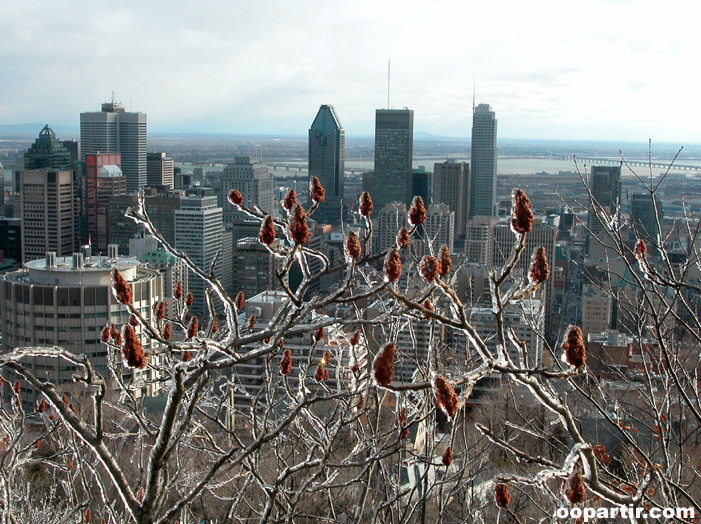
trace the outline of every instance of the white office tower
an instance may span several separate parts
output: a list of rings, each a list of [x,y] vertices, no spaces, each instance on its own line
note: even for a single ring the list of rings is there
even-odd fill
[[[113,102],[103,103],[101,112],[89,112],[81,113],[80,118],[81,129],[80,134],[82,159],[88,154],[107,153],[121,153],[121,168],[127,179],[127,191],[132,192],[147,184],[147,118],[145,113],[126,112],[124,105]]]

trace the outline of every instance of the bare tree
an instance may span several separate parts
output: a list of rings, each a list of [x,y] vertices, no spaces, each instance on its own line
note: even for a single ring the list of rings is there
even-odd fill
[[[698,289],[684,277],[697,260],[695,246],[684,269],[666,259],[662,270],[652,266],[641,244],[631,252],[616,221],[607,221],[612,246],[621,254],[641,294],[630,306],[639,317],[643,383],[627,380],[629,391],[613,391],[586,366],[587,352],[580,329],[571,326],[561,347],[545,347],[557,359],[547,368],[504,320],[509,311],[539,294],[550,273],[544,250],[523,253],[534,221],[528,196],[516,190],[511,224],[515,244],[506,264],[489,275],[496,330],[489,341],[477,331],[455,289],[449,250],[415,259],[409,252],[410,240],[427,217],[424,203],[416,197],[394,245],[380,254],[372,254],[372,200],[365,192],[358,203],[365,228],[345,233],[344,261],[334,266],[325,254],[310,247],[307,220],[324,201],[324,190],[315,178],[310,186],[311,206],[304,208],[291,190],[284,202],[285,216],[279,220],[260,208],[246,208],[238,191],[231,191],[228,200],[261,223],[259,239],[278,260],[278,306],[263,323],[246,310],[245,296],[229,297],[212,268],[200,268],[163,238],[146,213],[143,194],[128,214],[208,285],[209,320],[202,324],[188,312],[192,299],[178,287],[173,319],[157,303],[153,321],[144,318],[133,305],[129,285],[116,270],[113,274],[114,293],[132,317],[121,330],[106,328],[102,337],[110,356],[109,377],[96,372],[88,358],[57,348],[19,348],[1,357],[0,364],[22,378],[16,388],[33,387],[44,396],[31,425],[16,397],[0,414],[5,438],[0,468],[4,522],[101,521],[147,524],[206,519],[243,522],[450,522],[539,521],[550,518],[557,506],[586,503],[619,506],[698,506],[695,451],[700,410],[696,374],[698,358],[690,364],[668,324],[670,316],[697,345],[701,330],[688,293]],[[32,374],[21,361],[36,354],[61,359],[76,367],[74,397],[86,399],[77,406],[61,388]],[[157,416],[145,409],[132,384],[123,379],[123,367],[151,368],[166,401]],[[507,393],[476,411],[466,407],[481,380],[495,379]],[[309,296],[314,282],[337,273],[340,284],[325,294]],[[47,487],[39,504],[27,487],[29,477]],[[529,275],[519,277],[514,270],[520,258],[533,255]],[[294,265],[300,268],[303,282],[293,290],[286,279]],[[138,326],[154,344],[144,351],[132,325]],[[409,333],[415,342],[409,348],[398,343],[400,333]],[[252,365],[258,366],[256,388],[247,387]],[[408,361],[415,371],[409,378],[398,370]],[[615,448],[601,444],[603,433],[612,435]],[[377,304],[372,316],[367,315],[368,302]],[[215,304],[223,308],[223,321],[218,320]]]

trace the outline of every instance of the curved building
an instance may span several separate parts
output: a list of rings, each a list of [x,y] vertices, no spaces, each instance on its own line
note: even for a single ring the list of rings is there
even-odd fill
[[[54,253],[48,253],[46,258],[27,262],[23,269],[0,276],[0,294],[2,342],[2,352],[6,353],[17,347],[46,347],[59,346],[77,354],[86,354],[96,371],[109,380],[111,375],[107,368],[107,347],[100,340],[102,327],[112,323],[119,326],[127,322],[129,314],[124,306],[116,301],[111,291],[111,270],[116,267],[131,286],[134,293],[134,303],[144,318],[150,319],[152,314],[151,306],[162,299],[162,276],[157,270],[144,268],[137,259],[116,257],[116,246],[110,246],[110,256],[89,256],[87,249],[70,257],[56,257]],[[59,386],[71,382],[75,368],[62,359],[42,357],[23,358],[23,364],[40,378],[47,379]],[[137,380],[145,383],[139,394],[152,394],[147,385],[152,371],[147,368],[132,376],[132,370],[125,367],[121,369],[126,381]],[[37,394],[25,381],[21,380],[23,402],[31,409],[37,399]],[[13,382],[18,378],[7,371],[5,378]],[[141,336],[145,348],[149,347],[150,340]]]

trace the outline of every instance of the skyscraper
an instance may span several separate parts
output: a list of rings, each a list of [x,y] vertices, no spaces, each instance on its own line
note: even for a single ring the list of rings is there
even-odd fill
[[[443,203],[448,205],[455,214],[455,235],[465,235],[470,203],[470,173],[469,164],[463,162],[459,163],[451,159],[445,162],[434,164],[433,185],[433,204]]]
[[[325,190],[325,201],[315,213],[314,217],[317,221],[327,223],[339,223],[342,217],[342,201],[344,194],[345,133],[333,106],[322,104],[309,130],[309,144],[308,163],[309,177],[317,176]]]
[[[136,191],[142,186],[147,185],[147,121],[146,114],[140,113],[126,112],[123,104],[113,102],[103,103],[101,112],[86,112],[80,114],[81,130],[81,152],[84,159],[88,154],[103,153],[121,153],[122,159],[122,170],[127,179],[127,191]]]
[[[612,217],[616,216],[621,199],[621,171],[620,166],[592,166],[589,181],[590,194],[587,225],[589,230],[588,243],[588,252],[592,259],[598,260],[604,256],[602,239],[605,243],[606,234],[604,225],[599,218],[600,213]]]
[[[267,167],[250,157],[244,156],[235,158],[235,162],[225,166],[221,179],[222,183],[224,221],[225,225],[232,224],[236,218],[248,217],[244,212],[236,210],[226,197],[231,189],[238,189],[243,196],[245,206],[250,207],[257,205],[265,212],[277,217],[277,210],[274,205],[274,195],[273,190],[274,180]]]
[[[174,162],[172,158],[167,157],[165,152],[152,152],[147,154],[147,184],[150,186],[164,186],[168,189],[174,189]]]
[[[635,193],[631,195],[630,204],[630,210],[631,218],[635,227],[634,236],[650,241],[657,242],[657,235],[659,231],[658,220],[662,223],[664,216],[662,203],[657,195],[653,196],[648,193]]]
[[[174,212],[175,220],[175,248],[184,251],[199,268],[208,271],[212,262],[218,251],[222,250],[222,235],[223,231],[222,208],[217,206],[217,197],[213,195],[209,196],[204,193],[191,192],[185,197],[180,199],[180,208]],[[191,272],[188,278],[188,290],[194,294],[194,301],[190,311],[199,315],[208,316],[208,310],[205,300],[204,291],[206,286],[204,280]],[[216,277],[222,279],[222,260],[215,268]]]
[[[20,194],[22,226],[22,250],[24,262],[42,258],[50,251],[55,252],[57,256],[71,256],[76,250],[76,208],[73,171],[50,169],[24,170],[20,172]]]
[[[109,241],[109,199],[113,196],[124,195],[126,191],[126,180],[120,168],[121,162],[120,155],[115,153],[86,155],[82,185],[82,217],[84,224],[83,243],[90,243],[96,254],[106,254]]]
[[[480,104],[474,109],[473,120],[471,154],[471,169],[469,219],[476,216],[495,216],[497,157],[497,121],[490,105],[486,104]]]
[[[66,149],[61,141],[57,139],[54,132],[47,123],[37,138],[24,155],[24,170],[49,169],[62,169],[66,170],[71,168],[71,153]]]
[[[410,204],[413,196],[412,179],[413,139],[413,110],[405,109],[398,110],[386,109],[377,109],[376,114],[374,170],[374,191],[372,197],[377,209],[383,209],[386,204],[394,202]]]

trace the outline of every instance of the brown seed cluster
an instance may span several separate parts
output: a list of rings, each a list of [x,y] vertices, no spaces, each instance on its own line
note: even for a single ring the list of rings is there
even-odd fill
[[[565,341],[562,346],[565,356],[566,362],[578,369],[582,367],[586,364],[586,350],[584,342],[582,330],[577,326],[570,326]]]
[[[309,240],[310,234],[307,222],[307,214],[303,207],[298,202],[293,209],[292,215],[289,221],[289,234],[294,242],[301,245],[306,243]]]
[[[237,310],[241,310],[244,308],[245,302],[245,296],[243,291],[240,291],[237,295],[234,302],[235,306]]]
[[[325,366],[323,359],[318,365],[315,373],[315,377],[314,377],[316,381],[320,382],[328,380],[329,376],[329,373]]]
[[[194,301],[194,296],[190,291],[186,296],[185,301],[185,305],[188,307],[192,306],[192,305]]]
[[[647,248],[646,243],[643,239],[638,239],[635,247],[634,254],[637,259],[643,259],[647,257],[647,252],[648,252]]]
[[[394,357],[396,348],[395,344],[390,342],[385,345],[378,353],[375,358],[373,366],[373,376],[377,385],[385,387],[391,384],[394,373]]]
[[[110,328],[106,326],[102,329],[101,334],[101,340],[103,343],[107,343],[111,337],[110,336]]]
[[[408,420],[407,415],[406,408],[402,408],[400,412],[399,423],[399,427],[401,428],[400,439],[402,440],[407,439],[410,433],[408,425]]]
[[[138,325],[138,321],[135,315],[131,314],[133,315],[130,315],[128,320],[129,324],[133,327],[137,327]]]
[[[172,335],[172,331],[171,324],[170,322],[167,322],[163,328],[162,335],[164,340],[168,340],[170,339]]]
[[[572,504],[576,504],[582,502],[585,498],[587,490],[586,485],[580,473],[576,472],[567,480],[565,494],[567,498]]]
[[[407,249],[410,245],[410,236],[408,231],[406,227],[402,227],[399,231],[396,238],[396,244],[399,249]]]
[[[420,225],[424,223],[426,219],[426,209],[422,197],[416,195],[413,199],[409,212],[409,223],[415,226]]]
[[[235,206],[239,206],[243,204],[243,200],[244,200],[242,195],[238,190],[234,189],[232,189],[228,194],[228,199],[231,204]]]
[[[453,454],[452,447],[448,446],[442,456],[442,463],[445,467],[449,467],[452,462],[453,458]]]
[[[399,280],[402,270],[402,265],[399,253],[396,248],[392,247],[387,254],[384,263],[384,275],[386,280],[391,283]]]
[[[441,271],[441,265],[439,261],[434,257],[430,255],[425,255],[422,259],[419,266],[419,270],[422,278],[428,282],[434,281],[439,275]]]
[[[309,192],[310,190],[310,196],[313,202],[318,203],[322,203],[325,199],[325,191],[319,180],[316,176],[311,177]]]
[[[313,335],[314,342],[318,342],[323,339],[325,332],[323,326],[316,329]]]
[[[434,394],[437,405],[450,417],[454,417],[458,409],[458,397],[453,386],[441,375],[437,375],[433,381]]]
[[[296,193],[294,189],[290,189],[287,193],[284,199],[282,204],[284,209],[285,209],[289,212],[293,208],[296,203]]]
[[[126,323],[123,330],[124,334],[124,343],[122,347],[122,351],[124,359],[129,367],[140,369],[146,367],[146,360],[144,351],[133,327]]]
[[[549,276],[550,268],[547,257],[545,247],[538,247],[533,255],[530,273],[530,282],[538,284],[545,282]]]
[[[362,216],[368,217],[372,214],[373,210],[373,203],[371,198],[368,192],[362,192],[359,202],[359,211]]]
[[[504,483],[500,483],[495,485],[495,500],[498,506],[503,508],[507,506],[511,502],[511,497],[509,492],[508,485]]]
[[[110,335],[115,345],[121,345],[121,335],[119,331],[116,328],[114,324],[112,324],[110,330]]]
[[[349,231],[346,237],[344,245],[345,249],[346,256],[353,260],[357,260],[361,255],[361,244],[358,235],[353,231]]]
[[[166,306],[164,301],[160,301],[157,306],[156,312],[156,316],[158,320],[162,320],[165,318]]]
[[[450,251],[447,245],[443,245],[440,251],[438,261],[439,259],[440,267],[439,273],[441,277],[447,276],[450,271],[452,267],[452,260],[450,255]]]
[[[280,368],[280,373],[283,375],[289,375],[292,370],[292,354],[289,348],[283,352]]]
[[[131,303],[133,299],[133,293],[131,287],[118,270],[114,268],[112,273],[114,292],[115,290],[115,296],[120,303],[127,305]]]
[[[268,215],[262,220],[259,232],[259,242],[264,245],[270,245],[274,242],[276,237],[276,233],[274,224],[272,216]]]
[[[182,298],[183,293],[183,289],[182,282],[178,282],[175,289],[173,294],[174,298],[178,300]]]
[[[350,341],[351,346],[355,346],[359,344],[360,342],[361,332],[360,330],[356,330],[351,337],[349,343]]]
[[[423,303],[422,305],[424,308],[430,312],[434,312],[434,308],[432,302],[428,299],[426,299]],[[428,314],[427,316],[424,312],[424,316],[429,319]]]
[[[532,229],[534,218],[529,198],[526,195],[522,190],[519,189],[513,192],[513,201],[511,225],[513,231],[518,234],[522,234],[529,233]]]
[[[193,316],[190,320],[187,330],[187,338],[192,338],[194,337],[198,334],[199,330],[198,316]]]

